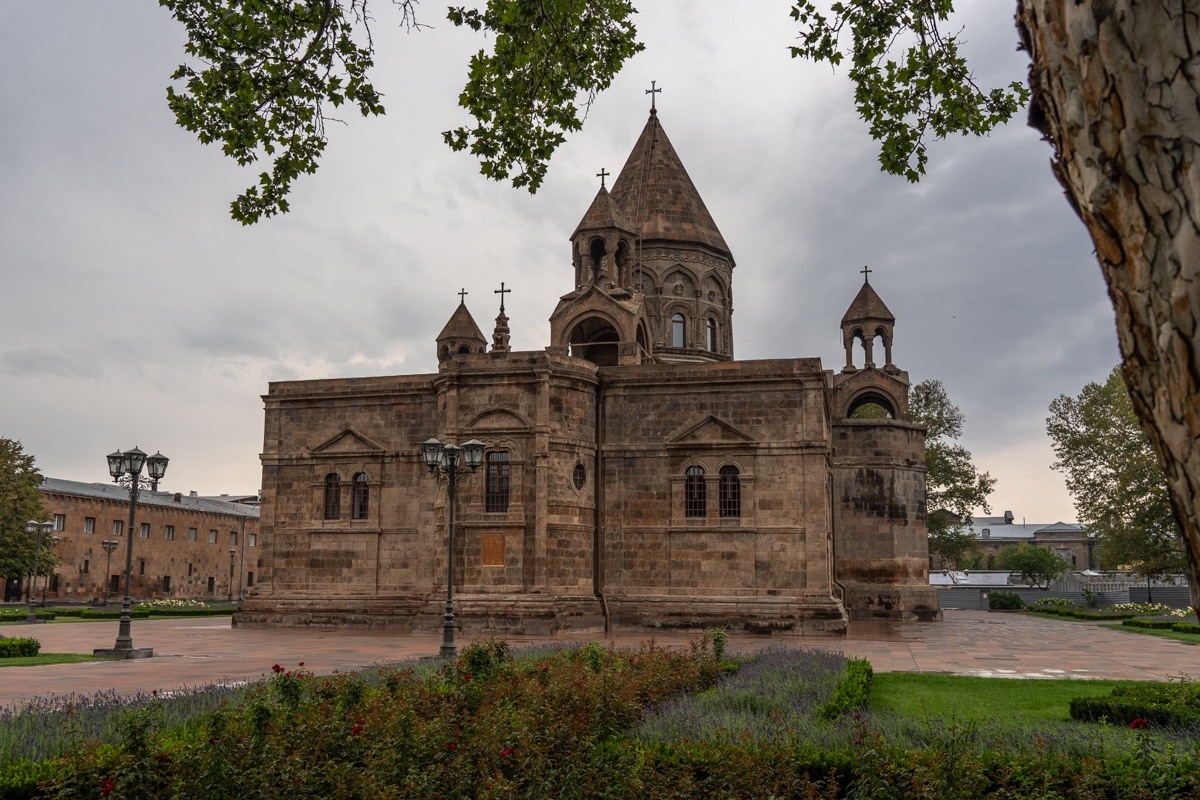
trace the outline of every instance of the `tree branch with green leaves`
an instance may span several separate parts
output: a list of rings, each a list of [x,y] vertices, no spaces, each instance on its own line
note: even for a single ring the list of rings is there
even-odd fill
[[[482,50],[471,58],[468,82],[458,101],[475,119],[474,127],[460,127],[443,134],[445,142],[455,151],[468,150],[480,160],[482,174],[495,181],[511,179],[513,186],[536,192],[545,177],[550,158],[569,133],[581,130],[586,113],[599,92],[608,87],[627,59],[644,50],[631,19],[636,10],[626,0],[491,0],[483,11],[451,7],[448,18],[455,24],[495,36],[491,55]]]
[[[182,85],[167,87],[168,105],[180,126],[193,133],[205,144],[219,143],[224,153],[244,167],[270,157],[272,167],[231,203],[231,216],[245,226],[286,211],[292,183],[302,174],[312,174],[327,143],[326,122],[341,121],[330,114],[347,103],[365,116],[384,114],[381,97],[366,75],[374,63],[368,0],[158,0],[186,28],[188,38],[184,51],[194,62],[180,65],[170,78]],[[393,0],[402,13],[402,24],[415,27],[414,0]]]
[[[976,83],[959,46],[958,35],[947,35],[942,29],[954,8],[951,0],[849,0],[832,4],[829,16],[821,12],[811,0],[803,0],[792,7],[791,16],[801,25],[799,45],[791,47],[791,57],[803,57],[837,66],[849,60],[849,77],[855,86],[855,103],[860,116],[870,125],[870,135],[881,143],[879,159],[882,170],[917,183],[926,170],[928,138],[942,139],[953,133],[983,135],[1012,118],[1029,100],[1030,89],[1016,80],[1004,88],[982,89]],[[912,42],[896,57],[892,57],[903,41]]]

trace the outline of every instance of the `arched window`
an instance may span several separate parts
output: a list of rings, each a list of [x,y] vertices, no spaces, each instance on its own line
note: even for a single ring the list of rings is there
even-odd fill
[[[705,517],[707,513],[706,506],[706,495],[705,472],[703,467],[697,465],[688,468],[686,472],[685,491],[685,517]]]
[[[505,512],[509,509],[510,487],[510,454],[506,451],[495,451],[487,454],[487,462],[485,492],[485,512]]]
[[[364,520],[368,518],[369,502],[369,495],[368,476],[364,473],[357,473],[353,479],[352,518],[355,519]]]
[[[717,338],[716,333],[716,321],[712,318],[707,319],[706,336],[707,350],[710,352],[716,352],[716,342]]]
[[[721,517],[740,517],[740,480],[738,467],[731,465],[725,465],[720,469],[719,492],[719,511]]]
[[[672,346],[679,348],[684,347],[685,329],[685,322],[682,314],[677,313],[672,316]]]
[[[471,351],[469,345],[461,345],[458,349],[458,354],[470,354]]]
[[[573,483],[577,491],[578,490],[583,490],[586,480],[586,470],[582,463],[577,463],[574,468],[573,473]]]
[[[324,500],[324,519],[329,520],[333,520],[340,519],[341,509],[341,497],[340,476],[335,473],[330,473],[325,477]]]

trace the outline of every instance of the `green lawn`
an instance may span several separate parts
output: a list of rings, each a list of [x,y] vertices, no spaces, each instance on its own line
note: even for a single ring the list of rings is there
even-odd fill
[[[1156,636],[1175,639],[1191,644],[1200,644],[1200,634],[1181,633],[1166,629],[1151,629],[1130,627],[1126,627],[1118,623],[1114,625],[1104,625],[1101,627],[1106,627],[1128,633],[1141,634]]]
[[[72,653],[43,653],[36,656],[26,657],[0,658],[0,667],[30,666],[97,661],[109,659],[98,659],[86,654]]]
[[[926,714],[962,720],[984,720],[997,715],[1013,715],[1036,720],[1064,720],[1069,718],[1069,702],[1073,697],[1107,695],[1118,685],[1137,685],[1131,681],[1058,679],[1017,679],[927,674],[875,673],[871,696],[871,708],[892,710],[906,716],[921,717]]]

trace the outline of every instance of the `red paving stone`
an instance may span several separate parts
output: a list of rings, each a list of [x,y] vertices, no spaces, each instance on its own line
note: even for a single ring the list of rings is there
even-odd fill
[[[846,638],[731,636],[731,650],[750,650],[769,645],[821,647],[870,660],[877,671],[941,673],[1024,678],[1078,677],[1145,680],[1162,680],[1183,673],[1200,674],[1200,649],[1180,641],[1114,631],[1091,624],[965,610],[946,612],[943,622],[923,623],[853,622]],[[376,663],[437,654],[441,635],[410,635],[335,629],[232,629],[228,617],[134,621],[134,644],[155,649],[153,660],[0,668],[0,703],[59,693],[167,689],[222,680],[258,678],[276,662],[289,668],[302,661],[317,674],[349,670]],[[31,631],[42,641],[42,652],[90,653],[95,647],[111,647],[117,631],[116,621],[44,624]],[[513,646],[604,637],[511,637]],[[643,633],[621,633],[609,638],[620,646],[634,646],[650,637]],[[683,647],[693,635],[670,632],[656,636],[660,644]],[[0,634],[26,633],[23,626],[0,624]]]

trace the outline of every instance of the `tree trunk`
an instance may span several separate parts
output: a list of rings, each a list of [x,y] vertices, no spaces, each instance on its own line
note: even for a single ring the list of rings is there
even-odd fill
[[[1200,145],[1200,0],[1019,0],[1017,21],[1025,49],[1031,54],[1030,83],[1033,93],[1029,122],[1054,146],[1053,171],[1091,235],[1114,307],[1125,378],[1135,407],[1164,465],[1173,511],[1184,540],[1192,606],[1200,612],[1200,364],[1200,165],[1195,164]]]

